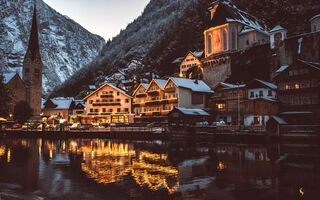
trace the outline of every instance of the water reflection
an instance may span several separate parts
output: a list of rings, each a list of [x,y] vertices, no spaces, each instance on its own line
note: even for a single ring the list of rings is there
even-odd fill
[[[320,180],[319,159],[320,147],[315,145],[277,144],[270,145],[246,144],[224,144],[163,141],[145,142],[130,142],[95,139],[91,140],[87,139],[80,140],[8,139],[0,141],[0,196],[8,197],[14,195],[25,199],[26,195],[33,199],[37,197],[79,199],[103,199],[110,196],[116,199],[209,199],[224,199],[228,200],[257,199],[265,200],[270,199],[317,199],[320,186]]]

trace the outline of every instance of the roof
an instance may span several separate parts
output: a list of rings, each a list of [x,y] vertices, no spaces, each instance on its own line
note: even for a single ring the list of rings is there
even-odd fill
[[[163,89],[166,84],[167,80],[161,79],[152,79]]]
[[[179,110],[181,112],[186,115],[194,115],[209,116],[209,114],[203,110],[201,109],[184,108],[182,107],[175,107],[175,109]]]
[[[197,80],[189,79],[184,78],[170,77],[167,83],[171,80],[179,87],[186,88],[192,90],[194,92],[212,93],[214,93],[213,92],[209,86],[201,80]]]
[[[280,125],[284,124],[287,124],[287,122],[283,119],[277,116],[273,115],[269,117],[273,118],[276,122],[277,120],[278,124],[282,124]]]
[[[242,102],[254,101],[259,100],[264,100],[272,102],[279,102],[277,100],[265,97],[259,97],[257,98],[251,99],[243,101]]]
[[[89,89],[92,90],[96,90],[96,86],[94,85],[89,85]]]
[[[172,64],[181,63],[181,61],[182,61],[184,57],[179,57],[175,59],[172,63]]]
[[[319,17],[320,17],[320,14],[318,14],[314,16],[308,21],[311,21]]]
[[[275,89],[273,90],[277,89],[277,86],[275,84],[265,81],[258,79],[254,79],[254,81],[256,81],[267,87],[271,89]]]
[[[131,98],[131,96],[129,96],[126,92],[112,84],[113,83],[106,83],[104,84],[94,91],[88,95],[84,98],[82,99],[85,100],[94,94],[107,85],[118,91]]]
[[[285,29],[280,25],[278,25],[276,26],[268,32],[271,32],[269,33],[278,31],[283,30],[287,30]]]
[[[136,95],[135,94],[138,90],[140,87],[144,87],[146,90],[148,88],[148,84],[142,83],[140,83],[137,88],[136,88],[132,94],[132,95]]]
[[[318,63],[310,62],[299,59],[296,59],[299,61],[317,70],[320,70],[320,63]]]
[[[58,98],[53,98],[48,100],[47,102],[50,101],[55,105],[57,106],[55,108],[51,108],[49,109],[61,110],[65,109],[69,109],[71,105],[74,100],[73,98],[68,98],[60,97],[56,97]],[[44,107],[45,109],[47,108],[45,107]]]
[[[312,112],[310,111],[290,111],[286,112],[283,112],[279,114],[286,115],[290,115],[293,114],[291,115],[298,114],[312,114]]]
[[[211,7],[209,9],[213,8],[217,5],[215,13],[211,22],[213,26],[218,26],[226,23],[233,22],[237,22],[249,27],[250,27],[261,32],[268,35],[268,31],[266,26],[265,23],[251,15],[239,9],[230,1],[225,0],[223,1],[217,1],[213,2]]]
[[[15,75],[18,75],[22,81],[22,75],[21,71],[16,71],[18,72],[13,72],[3,73],[4,79],[4,83],[6,84],[11,81],[13,77],[14,78]]]
[[[298,58],[295,62],[288,66],[287,67],[283,66],[281,68],[277,70],[278,73],[274,78],[278,77],[281,73],[285,71],[297,62],[299,62],[305,65],[306,66],[310,67],[316,70],[320,70],[320,63],[318,63],[310,62],[299,59]]]
[[[284,65],[282,66],[275,72],[279,73],[285,70],[288,66],[289,65]]]
[[[242,34],[247,33],[252,31],[256,31],[256,29],[246,26],[243,26],[245,27],[241,30],[240,34]]]

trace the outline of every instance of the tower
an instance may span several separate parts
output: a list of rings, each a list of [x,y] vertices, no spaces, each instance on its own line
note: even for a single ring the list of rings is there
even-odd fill
[[[27,51],[24,58],[23,65],[23,79],[25,83],[26,89],[26,100],[29,105],[33,111],[33,116],[39,116],[41,112],[42,85],[42,68],[43,66],[40,54],[38,35],[37,21],[36,8],[36,0],[34,0],[34,10],[31,29],[30,37],[28,46]]]

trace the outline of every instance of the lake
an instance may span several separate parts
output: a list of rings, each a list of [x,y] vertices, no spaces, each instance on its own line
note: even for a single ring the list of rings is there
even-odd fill
[[[2,139],[0,141],[0,199],[142,199],[151,200],[164,199],[199,199],[222,200],[285,200],[320,199],[320,146],[315,144],[246,144],[182,141],[136,141],[97,139],[71,139],[63,140],[33,139]]]

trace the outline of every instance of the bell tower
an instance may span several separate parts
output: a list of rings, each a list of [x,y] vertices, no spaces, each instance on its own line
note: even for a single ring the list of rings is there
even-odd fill
[[[43,66],[40,54],[38,34],[36,6],[36,0],[34,0],[34,9],[31,29],[29,42],[27,50],[24,58],[23,65],[23,79],[25,83],[26,87],[26,100],[29,105],[33,111],[33,116],[39,116],[41,112],[42,85],[42,70]]]

